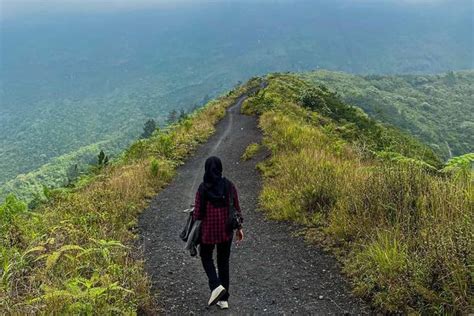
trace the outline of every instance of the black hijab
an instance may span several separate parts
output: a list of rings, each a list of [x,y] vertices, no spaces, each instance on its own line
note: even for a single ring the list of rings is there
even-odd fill
[[[227,205],[226,200],[226,180],[222,177],[222,173],[223,169],[221,160],[217,157],[213,156],[207,159],[205,163],[205,172],[202,183],[199,188],[203,201],[209,201],[216,207],[224,207]],[[206,203],[202,204],[206,206]]]

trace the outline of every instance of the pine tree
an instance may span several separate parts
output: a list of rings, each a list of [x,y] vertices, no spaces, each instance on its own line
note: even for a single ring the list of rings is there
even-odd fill
[[[141,134],[141,138],[149,138],[153,133],[156,129],[156,124],[155,120],[151,119],[149,119],[145,124],[143,129],[143,133]]]
[[[167,119],[167,123],[170,124],[171,124],[175,123],[178,119],[178,113],[174,108],[173,110],[169,112]]]
[[[103,150],[101,150],[98,156],[98,164],[99,168],[101,168],[107,166],[109,162],[109,157],[106,155],[105,154]]]

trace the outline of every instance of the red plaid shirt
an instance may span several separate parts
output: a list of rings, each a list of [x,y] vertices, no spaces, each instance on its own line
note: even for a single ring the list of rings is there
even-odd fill
[[[207,202],[207,206],[204,218],[202,219],[201,230],[201,243],[206,244],[215,244],[229,241],[232,237],[233,232],[228,228],[229,212],[229,207],[215,208],[211,202]],[[198,189],[195,199],[195,208],[193,214],[194,219],[197,219],[201,217],[200,203],[201,199],[200,193]],[[233,183],[231,186],[231,192],[234,197],[234,205],[237,212],[241,215],[241,213],[237,191]]]

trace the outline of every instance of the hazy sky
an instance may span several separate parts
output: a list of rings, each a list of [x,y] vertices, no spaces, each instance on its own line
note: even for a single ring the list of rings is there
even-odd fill
[[[299,0],[0,0],[0,12],[1,18],[8,18],[20,15],[42,13],[59,12],[71,10],[78,11],[87,11],[91,10],[110,11],[129,9],[136,9],[159,5],[174,6],[181,5],[184,3],[190,3],[197,4],[205,2],[242,2],[246,1],[251,2],[259,1],[276,2],[293,2]],[[449,1],[447,0],[339,0],[343,2],[354,3],[370,2],[375,3],[393,2],[413,4],[429,4]],[[452,3],[461,2],[466,0],[448,0]]]
[[[132,9],[139,9],[157,6],[176,6],[185,3],[197,3],[206,1],[209,2],[213,0],[126,0],[0,0],[0,16],[2,19],[41,13],[57,13],[71,11],[79,12],[98,11],[102,11],[109,12]]]

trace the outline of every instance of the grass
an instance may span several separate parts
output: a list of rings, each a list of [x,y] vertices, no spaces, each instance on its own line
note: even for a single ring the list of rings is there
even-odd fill
[[[260,145],[256,143],[251,143],[253,144],[248,145],[241,158],[242,160],[246,161],[251,159],[257,154],[260,149]]]
[[[336,253],[343,263],[344,270],[353,283],[355,293],[371,302],[379,311],[410,313],[469,313],[473,305],[474,209],[471,165],[466,162],[470,155],[452,161],[440,172],[440,162],[427,147],[399,131],[372,121],[357,109],[353,109],[336,100],[336,96],[319,87],[311,88],[318,96],[306,106],[303,100],[307,97],[308,84],[290,75],[269,75],[269,86],[248,102],[245,110],[260,114],[260,126],[264,134],[264,145],[272,152],[272,156],[259,166],[264,178],[263,188],[260,197],[260,205],[269,217],[278,220],[291,220],[306,225],[309,239],[323,244]],[[457,160],[461,161],[456,172],[446,172]]]
[[[0,312],[8,314],[134,314],[138,312],[155,313],[157,308],[150,290],[150,282],[144,270],[142,255],[136,246],[136,233],[137,217],[152,196],[172,179],[176,168],[196,147],[213,133],[215,123],[224,116],[226,108],[245,91],[258,84],[258,79],[253,81],[208,104],[191,115],[164,130],[158,130],[148,139],[137,141],[115,162],[79,180],[73,189],[54,190],[48,193],[49,201],[40,204],[33,210],[28,210],[26,204],[10,195],[0,209]]]

